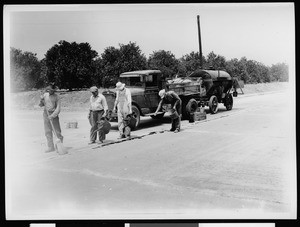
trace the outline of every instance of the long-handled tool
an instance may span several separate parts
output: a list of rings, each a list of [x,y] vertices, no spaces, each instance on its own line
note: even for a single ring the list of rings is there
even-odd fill
[[[52,119],[50,119],[50,125],[51,123],[52,130],[56,138],[55,147],[60,155],[63,155],[68,153],[66,149],[64,147],[62,141],[58,138],[53,124]],[[46,110],[47,114],[48,118],[49,117],[49,113],[48,110]]]

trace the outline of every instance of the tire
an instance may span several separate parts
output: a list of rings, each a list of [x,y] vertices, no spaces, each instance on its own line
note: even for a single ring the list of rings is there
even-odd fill
[[[132,130],[137,129],[140,124],[140,112],[138,108],[138,106],[137,108],[134,104],[132,107],[132,113],[134,117],[136,120],[136,124],[134,128],[132,128]]]
[[[224,99],[224,105],[226,108],[227,111],[232,110],[233,104],[233,99],[232,94],[228,93],[228,95],[227,93]]]
[[[211,114],[213,114],[217,113],[218,109],[218,101],[217,97],[213,95],[213,96],[210,97],[208,105],[209,105],[209,107]]]
[[[157,114],[156,116],[152,115],[151,116],[152,119],[162,119],[165,113],[161,113],[163,114]]]
[[[185,109],[187,117],[189,117],[191,113],[197,112],[196,111],[198,107],[197,101],[194,99],[190,99],[187,104]]]

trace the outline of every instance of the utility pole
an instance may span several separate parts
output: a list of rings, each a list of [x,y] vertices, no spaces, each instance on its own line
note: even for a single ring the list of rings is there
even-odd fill
[[[202,57],[202,52],[201,39],[200,24],[200,17],[201,16],[197,15],[198,30],[198,34],[199,46],[200,61],[200,67],[203,68]]]

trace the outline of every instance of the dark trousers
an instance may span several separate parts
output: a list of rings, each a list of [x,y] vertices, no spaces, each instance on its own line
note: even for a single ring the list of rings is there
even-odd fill
[[[54,127],[55,128],[53,129],[49,119],[48,118],[47,112],[44,109],[43,117],[44,121],[44,125],[45,135],[47,140],[47,144],[49,148],[54,148],[53,137],[53,131],[54,129],[58,138],[59,139],[63,142],[63,137],[61,134],[61,129],[59,121],[59,117],[58,116],[52,119],[52,122]],[[50,115],[54,112],[49,112],[49,116]]]
[[[176,129],[180,130],[181,124],[181,101],[180,104],[176,106],[176,110],[179,115],[179,117],[171,120],[171,131],[175,131]]]
[[[180,130],[181,122],[181,117],[179,116],[178,118],[172,119],[171,124],[171,131],[175,131],[176,129]]]
[[[105,133],[101,130],[102,129],[98,130],[98,123],[102,117],[104,113],[104,110],[100,110],[98,111],[91,111],[90,120],[91,127],[90,134],[90,141],[96,141],[97,137],[97,133],[99,136],[99,141],[101,141],[105,140]]]

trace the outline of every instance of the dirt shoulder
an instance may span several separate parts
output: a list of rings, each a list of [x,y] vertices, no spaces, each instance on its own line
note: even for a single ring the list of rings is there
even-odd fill
[[[91,95],[90,90],[83,90],[79,91],[57,91],[61,98],[62,110],[67,111],[81,111],[88,110],[89,106],[89,99]],[[32,91],[13,93],[10,94],[10,98],[11,106],[18,109],[25,110],[40,110],[40,107],[38,105],[40,97],[41,89],[36,91]],[[274,82],[272,83],[251,84],[247,84],[241,89],[243,90],[238,89],[239,94],[242,94],[242,90],[245,95],[249,94],[262,93],[276,91],[285,90],[289,88],[289,83],[285,82]],[[99,90],[102,92],[102,89]]]

